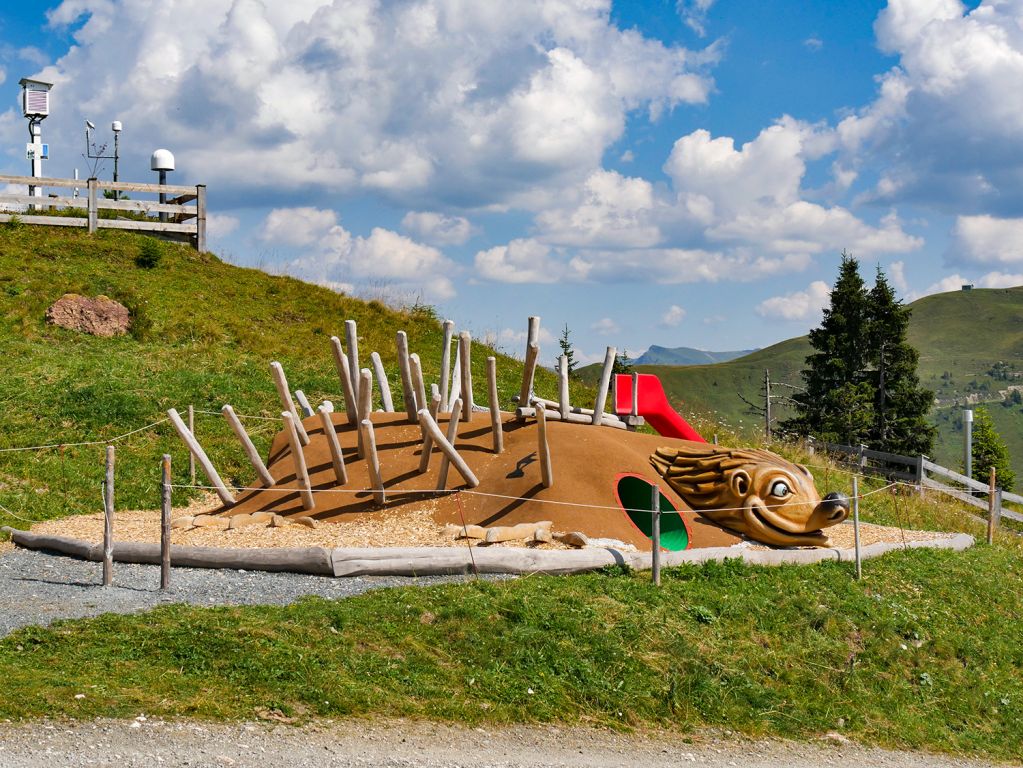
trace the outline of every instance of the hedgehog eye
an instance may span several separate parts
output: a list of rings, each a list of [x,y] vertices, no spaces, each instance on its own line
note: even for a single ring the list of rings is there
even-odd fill
[[[774,482],[771,486],[770,491],[771,495],[778,498],[783,498],[791,494],[790,486],[785,482],[780,480]]]

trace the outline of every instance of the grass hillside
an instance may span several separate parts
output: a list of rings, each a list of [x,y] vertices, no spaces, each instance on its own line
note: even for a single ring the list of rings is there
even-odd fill
[[[344,338],[344,320],[358,322],[361,362],[368,367],[370,351],[381,352],[395,394],[398,375],[394,340],[397,329],[408,332],[410,349],[421,356],[427,380],[437,380],[442,332],[432,308],[419,306],[398,312],[378,302],[365,302],[293,279],[233,266],[178,244],[159,244],[159,265],[146,269],[135,264],[142,245],[155,242],[140,235],[108,230],[89,236],[85,231],[0,224],[0,347],[4,352],[4,372],[0,379],[0,449],[111,438],[163,418],[170,407],[217,411],[227,402],[240,414],[278,416],[280,409],[267,365],[274,359],[282,362],[292,389],[303,389],[314,406],[323,399],[342,400],[328,340],[332,334]],[[0,524],[24,525],[24,520],[97,510],[103,467],[102,445],[27,452],[0,452],[0,506]],[[159,455],[171,452],[176,482],[185,481],[187,453],[168,424],[118,442],[117,503],[120,508],[156,507]],[[45,310],[66,292],[114,297],[132,309],[133,335],[103,339],[46,325]],[[252,476],[239,445],[219,415],[197,416],[197,433],[224,479],[244,485]],[[518,392],[522,365],[499,355],[499,390],[504,401]],[[485,357],[493,351],[474,343],[473,363],[477,402],[485,402]],[[249,420],[245,424],[263,453],[280,421]],[[552,373],[540,372],[537,387],[550,397],[557,391]]]

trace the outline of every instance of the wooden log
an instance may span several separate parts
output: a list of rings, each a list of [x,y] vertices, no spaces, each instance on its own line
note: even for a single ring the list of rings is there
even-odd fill
[[[471,334],[467,331],[462,331],[459,336],[460,348],[461,390],[461,397],[463,404],[461,419],[466,422],[470,422],[474,400],[473,399],[471,365]]]
[[[441,407],[444,412],[448,412],[450,408],[449,390],[451,358],[451,343],[453,335],[454,322],[450,320],[445,320],[442,325],[443,333],[443,337],[441,355],[441,365],[439,389],[442,400]]]
[[[374,371],[379,388],[381,397],[381,404],[383,411],[389,413],[394,412],[394,406],[388,378],[379,353],[375,351],[371,353],[371,359]]]
[[[386,502],[386,492],[382,480],[372,421],[367,418],[360,421],[360,431],[363,433],[370,479],[374,494],[374,499],[377,504],[382,505]]]
[[[372,404],[372,380],[370,371],[367,369],[363,369],[360,374],[360,384],[358,390],[359,394],[358,415],[360,421],[371,418]],[[365,447],[363,431],[359,430],[358,435],[357,454],[360,459],[365,458]]]
[[[537,344],[530,344],[526,350],[525,360],[523,369],[522,382],[519,394],[519,403],[525,405],[529,404],[534,382],[536,368],[539,356],[539,348]]]
[[[639,387],[639,375],[637,372],[633,372],[631,376],[631,394],[630,415],[634,417],[638,417],[639,403],[639,395],[638,391]]]
[[[570,423],[587,424],[592,424],[592,417],[588,415],[572,412],[569,413],[567,419],[563,418],[558,410],[548,408],[546,414],[546,419],[551,420],[566,421]],[[610,414],[603,414],[601,422],[602,426],[625,430],[628,426],[625,422]],[[536,413],[536,407],[518,407],[515,412],[517,418],[528,418],[535,417]]]
[[[511,526],[498,526],[487,529],[485,541],[489,543],[498,543],[510,541],[521,541],[532,539],[537,531],[545,528],[548,532],[553,522],[547,521],[532,523],[524,523]]]
[[[409,356],[407,334],[403,331],[398,331],[396,335],[396,343],[399,368],[402,385],[404,406],[410,422],[416,423],[418,409],[412,380]]]
[[[470,487],[477,487],[480,483],[467,464],[454,447],[441,431],[437,424],[426,409],[421,409],[418,415],[421,422],[425,421],[427,428],[431,432],[434,443],[438,446],[447,458],[455,467]],[[438,484],[438,490],[444,490],[444,485]],[[451,422],[458,422],[453,417]],[[455,406],[459,405],[457,400]]]
[[[161,571],[160,590],[165,591],[170,588],[170,572],[171,562],[170,547],[172,499],[171,470],[171,458],[170,454],[164,454],[161,463],[162,470],[161,485],[161,526],[160,557]]]
[[[313,416],[315,413],[305,394],[302,390],[295,390],[295,398],[298,402],[301,409],[303,418],[307,418]]]
[[[252,442],[240,420],[234,411],[231,405],[227,404],[222,407],[222,414],[240,441],[250,463],[259,476],[264,487],[273,487],[275,482],[261,458],[255,446]]]
[[[176,409],[171,408],[167,412],[173,426],[186,445],[195,455],[201,467],[215,489],[217,494],[225,505],[229,506],[235,504],[235,499],[217,472],[204,450],[182,420]]]
[[[340,339],[333,335],[330,340],[335,365],[341,382],[346,414],[349,424],[354,425],[358,424],[358,404],[353,383],[348,359],[343,350]]]
[[[503,431],[503,426],[498,393],[496,367],[496,358],[490,355],[486,360],[489,395],[489,403],[493,441],[493,450],[495,454],[501,454],[504,448]]]
[[[292,414],[300,440],[303,446],[309,444],[310,440],[305,430],[293,400],[283,368],[280,362],[274,360],[270,365],[271,372],[282,408]]]
[[[444,526],[444,536],[453,539],[485,539],[486,535],[487,529],[478,525],[465,525],[449,524]]]
[[[414,389],[416,396],[416,403],[425,408],[430,401],[427,399],[424,376],[423,375],[421,361],[418,354],[414,353],[409,356],[411,375]]]
[[[290,445],[297,483],[302,503],[304,509],[311,510],[315,508],[315,501],[312,491],[303,449],[295,424],[295,419],[291,413],[284,411],[282,417],[285,423],[285,429]]]
[[[329,448],[336,481],[340,485],[345,485],[348,481],[347,472],[342,451],[332,419],[331,413],[326,407],[326,403],[321,405],[318,411],[325,436]]]
[[[355,320],[345,320],[345,334],[350,375],[353,385],[356,402],[360,402],[360,382],[359,378],[361,369],[359,365],[358,344],[357,326]]]
[[[191,486],[196,484],[196,477],[195,458],[193,453],[189,450],[188,459],[188,469]],[[188,429],[194,435],[195,431],[194,422],[194,405],[190,404],[188,407]]]
[[[553,534],[554,540],[572,547],[579,548],[586,548],[589,544],[589,538],[581,532],[567,532],[563,533],[557,533]]]
[[[114,478],[115,450],[114,446],[107,444],[105,452],[104,516],[103,549],[103,559],[102,580],[103,586],[111,586],[113,582],[113,534],[114,512]]]
[[[546,409],[541,403],[536,410],[536,417],[538,428],[538,453],[541,472],[542,483],[545,488],[551,487],[553,483],[552,471],[546,425]]]
[[[603,368],[591,422],[594,425],[601,425],[601,417],[605,410],[611,375],[616,357],[616,349],[613,347],[607,347]]]
[[[569,370],[568,359],[566,355],[562,355],[559,359],[559,401],[558,405],[559,411],[562,417],[566,417],[571,410],[569,391]],[[523,405],[528,405],[524,402]]]
[[[433,448],[433,443],[431,434],[421,425],[421,430],[423,438],[423,444],[419,470],[420,474],[427,472],[428,470]],[[441,406],[441,395],[438,393],[431,398],[430,412],[432,417],[436,420]]]
[[[454,447],[457,437],[457,431],[461,412],[463,405],[461,398],[456,398],[452,404],[447,431],[447,440]],[[447,479],[450,461],[446,455],[442,455],[438,476],[438,490],[445,490],[447,483]],[[424,432],[426,428],[424,425]]]

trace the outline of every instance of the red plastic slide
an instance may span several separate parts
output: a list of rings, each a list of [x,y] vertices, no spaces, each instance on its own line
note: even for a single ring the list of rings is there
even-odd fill
[[[699,442],[707,441],[684,419],[671,407],[659,378],[655,375],[640,373],[638,377],[638,413],[661,435]],[[630,414],[632,406],[632,376],[628,374],[615,374],[615,412],[619,415]]]

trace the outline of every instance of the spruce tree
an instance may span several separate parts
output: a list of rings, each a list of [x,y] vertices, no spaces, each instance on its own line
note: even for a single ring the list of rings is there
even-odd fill
[[[558,343],[561,348],[563,354],[567,359],[568,375],[572,378],[577,364],[575,360],[574,351],[571,344],[569,327],[566,323]]]
[[[1010,467],[1008,449],[995,428],[991,417],[986,408],[981,407],[974,410],[974,421],[972,435],[972,475],[974,479],[985,483],[989,482],[991,466],[996,468],[996,485],[1006,491],[1013,491],[1016,476]]]
[[[613,374],[630,374],[634,372],[634,368],[633,361],[624,348],[621,353],[616,356],[613,362],[612,371]]]
[[[866,444],[877,450],[910,455],[930,454],[936,430],[926,419],[933,403],[934,393],[921,387],[917,373],[919,354],[908,342],[907,336],[911,310],[898,299],[882,271],[878,266],[874,285],[868,295],[865,333],[871,370],[867,374],[873,391],[873,419]]]

